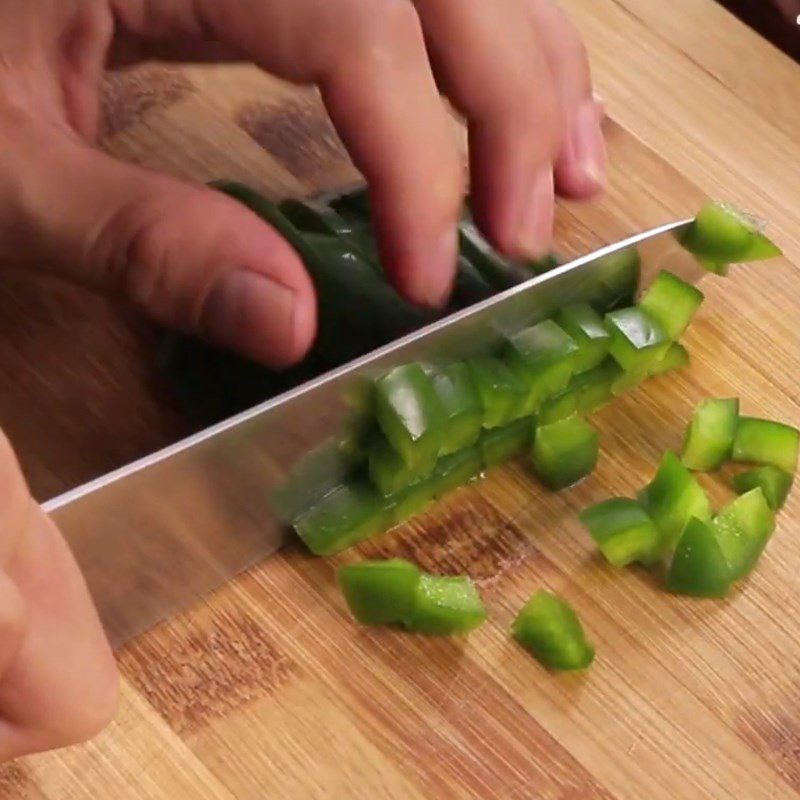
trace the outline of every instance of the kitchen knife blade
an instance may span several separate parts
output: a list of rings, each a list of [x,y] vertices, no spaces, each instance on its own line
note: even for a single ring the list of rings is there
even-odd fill
[[[340,463],[335,457],[325,458],[350,409],[348,403],[363,383],[401,363],[461,358],[487,351],[503,336],[549,316],[559,305],[588,299],[612,256],[634,246],[641,256],[643,287],[659,269],[668,269],[692,281],[703,273],[693,258],[678,244],[676,236],[691,220],[669,223],[591,253],[442,319],[361,358],[153,454],[44,503],[43,507],[61,528],[83,572],[112,645],[116,647],[191,604],[276,550],[292,535],[277,512],[275,498],[287,483],[287,478],[315,453],[312,463],[319,479],[335,484]],[[292,497],[295,508],[311,501],[300,494]]]

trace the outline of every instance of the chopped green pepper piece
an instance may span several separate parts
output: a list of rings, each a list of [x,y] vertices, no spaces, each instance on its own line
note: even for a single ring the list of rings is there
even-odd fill
[[[419,364],[413,363],[397,367],[375,382],[375,416],[387,440],[409,466],[423,465],[435,460],[441,446],[444,424],[444,412],[440,401],[428,376]]]
[[[485,430],[481,436],[479,443],[483,465],[487,468],[500,464],[525,451],[530,445],[533,437],[534,427],[534,421],[531,417],[522,418],[502,427]]]
[[[478,271],[486,281],[498,290],[504,290],[525,280],[531,276],[522,266],[504,258],[488,243],[469,219],[464,219],[459,223],[460,251]]]
[[[464,363],[456,362],[444,367],[432,377],[434,388],[444,409],[444,432],[439,454],[446,455],[456,452],[475,443],[481,431],[483,422],[483,407],[479,393],[473,381],[469,367]]]
[[[620,396],[635,388],[641,384],[647,376],[637,372],[629,372],[621,370],[611,383],[611,392],[614,397]]]
[[[565,671],[585,669],[593,663],[595,656],[595,648],[587,639],[579,618],[571,606],[555,594],[540,590],[529,600],[516,617],[511,629],[512,636],[523,648],[529,652],[545,667],[552,670]]]
[[[740,496],[720,512],[714,519],[712,523],[719,545],[729,566],[732,581],[736,581],[748,574],[758,561],[775,528],[775,517],[761,489],[756,488]]]
[[[431,475],[436,464],[436,459],[432,457],[429,461],[409,466],[383,437],[376,439],[372,444],[369,451],[369,475],[372,482],[385,498],[392,496],[409,486]]]
[[[556,316],[556,321],[561,327],[575,342],[578,348],[573,360],[574,373],[582,373],[595,367],[601,363],[608,353],[611,341],[611,336],[601,316],[588,304],[577,304],[562,308]]]
[[[761,489],[768,503],[773,510],[779,510],[784,504],[791,490],[794,479],[792,475],[772,465],[765,465],[738,474],[732,480],[732,485],[737,494],[743,494],[755,488]]]
[[[586,372],[575,375],[570,383],[569,390],[577,392],[577,410],[583,414],[589,414],[605,405],[613,398],[612,387],[622,373],[621,369],[614,359],[608,357],[596,367]]]
[[[732,581],[730,569],[714,529],[709,523],[693,517],[688,522],[677,544],[667,578],[667,588],[674,593],[698,597],[718,598],[726,596]]]
[[[590,424],[576,413],[567,418],[547,425],[538,427],[535,433],[532,454],[534,469],[541,480],[551,488],[556,490],[573,485],[590,473],[596,465],[599,452],[599,437],[597,432]]]
[[[800,445],[800,431],[792,426],[773,421],[741,416],[734,442],[732,456],[733,460],[773,465],[792,475],[796,470]]]
[[[661,271],[640,301],[638,305],[660,324],[670,339],[676,340],[684,333],[704,298],[703,293],[696,287],[668,271]]]
[[[670,340],[666,332],[658,321],[654,319],[643,309],[634,306],[609,312],[604,318],[611,333],[610,354],[625,371],[643,375],[666,354],[670,345]]]
[[[486,610],[474,583],[468,577],[444,577],[422,574],[417,584],[413,606],[404,619],[404,625],[410,632],[428,635],[466,635],[486,620]]]
[[[680,538],[689,520],[694,517],[707,522],[711,517],[711,505],[706,493],[693,474],[684,466],[673,452],[668,451],[664,456],[652,481],[639,494],[638,499],[662,532],[663,552],[670,553]]]
[[[407,487],[395,495],[385,499],[385,506],[389,526],[392,527],[401,524],[415,515],[423,513],[435,500],[434,491],[435,486],[433,479],[429,478],[418,482]]]
[[[707,262],[724,265],[747,260],[753,260],[781,255],[781,250],[759,231],[755,219],[726,204],[718,202],[710,202],[702,208],[691,225],[678,237],[682,245],[692,253],[700,258],[702,263]]]
[[[613,498],[589,507],[580,513],[579,517],[607,560],[614,566],[623,567],[635,561],[651,567],[660,557],[661,534],[658,528],[638,501],[626,498]]]
[[[718,469],[731,455],[739,417],[739,399],[708,399],[700,403],[695,410],[693,417],[686,430],[683,443],[682,463],[688,468],[701,471],[712,471]]]
[[[365,625],[385,625],[402,622],[412,610],[421,573],[416,566],[403,559],[367,561],[342,566],[338,573],[338,580],[348,606],[356,620]]]
[[[611,309],[632,304],[640,281],[641,273],[641,258],[635,246],[631,246],[614,252],[602,258],[595,268],[598,286],[591,303],[598,312],[605,313]]]
[[[301,539],[313,554],[327,556],[341,551],[377,533],[382,532],[388,527],[388,518],[385,508],[385,501],[375,489],[366,483],[354,482],[341,486],[330,493],[294,522],[294,526]]]
[[[527,395],[526,387],[508,365],[499,359],[488,357],[479,357],[466,362],[469,368],[483,407],[483,428],[499,427],[523,415],[523,408]]]
[[[544,425],[552,423],[570,416],[577,411],[578,392],[569,388],[568,389],[553,397],[544,401],[540,408],[538,416],[538,423]]]
[[[574,370],[575,357],[578,352],[578,344],[556,322],[548,319],[521,331],[510,338],[507,344],[505,357],[507,362],[528,388],[528,396],[524,406],[524,414],[529,415],[535,413],[544,400],[557,394],[566,389]]]
[[[467,483],[481,472],[482,466],[481,454],[478,447],[470,447],[441,458],[435,468],[433,479],[435,497],[439,498],[451,491]]]
[[[649,372],[649,376],[654,376],[685,367],[690,363],[689,353],[683,345],[677,342],[673,342],[663,357],[652,366]]]

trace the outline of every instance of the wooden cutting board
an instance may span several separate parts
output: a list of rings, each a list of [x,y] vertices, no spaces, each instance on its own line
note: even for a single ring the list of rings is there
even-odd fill
[[[90,745],[21,760],[0,770],[0,797],[29,800],[232,798],[540,798],[544,800],[668,800],[800,798],[800,490],[794,491],[759,569],[746,586],[722,603],[670,597],[643,573],[605,568],[576,519],[578,509],[613,494],[629,494],[650,478],[663,451],[677,446],[694,404],[708,396],[740,396],[745,412],[800,423],[800,69],[708,0],[567,0],[589,46],[599,89],[608,103],[611,182],[607,196],[595,206],[559,208],[556,244],[568,256],[695,211],[706,196],[728,199],[766,217],[787,258],[735,269],[726,281],[709,276],[700,285],[708,297],[686,339],[693,365],[683,373],[652,381],[597,415],[603,449],[597,472],[577,488],[555,495],[542,490],[521,462],[493,471],[482,482],[459,491],[401,530],[336,560],[317,560],[292,547],[135,641],[119,654],[124,690],[117,720]],[[15,444],[37,497],[43,499],[177,439],[189,430],[153,365],[154,333],[145,321],[112,304],[56,284],[5,274],[0,282],[0,422]],[[349,182],[354,175],[313,94],[288,88],[247,67],[177,69],[152,67],[109,83],[107,148],[119,156],[196,179],[238,177],[275,196],[308,194]],[[334,582],[337,563],[370,555],[406,555],[433,572],[466,572],[479,581],[491,619],[465,642],[431,640],[359,628],[351,622]],[[518,607],[539,586],[561,592],[574,603],[598,649],[597,662],[584,676],[552,677],[510,642],[506,631]],[[724,474],[704,481],[719,504],[728,496]]]

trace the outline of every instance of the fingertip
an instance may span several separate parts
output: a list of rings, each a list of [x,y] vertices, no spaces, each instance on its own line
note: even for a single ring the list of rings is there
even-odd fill
[[[564,146],[555,166],[556,184],[560,195],[574,200],[587,200],[597,196],[604,190],[606,182],[607,152],[601,124],[603,117],[602,108],[594,98],[583,103],[576,112],[572,120]]]

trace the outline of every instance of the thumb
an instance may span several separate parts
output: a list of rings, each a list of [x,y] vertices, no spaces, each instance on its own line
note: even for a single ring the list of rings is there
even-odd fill
[[[313,286],[298,255],[277,232],[242,205],[218,192],[114,160],[105,154],[68,139],[55,145],[51,140],[25,160],[16,157],[25,173],[12,194],[16,207],[11,218],[16,220],[9,238],[25,236],[14,251],[33,250],[41,265],[57,274],[106,291],[121,292],[158,321],[279,368],[300,360],[314,340],[316,311]]]

